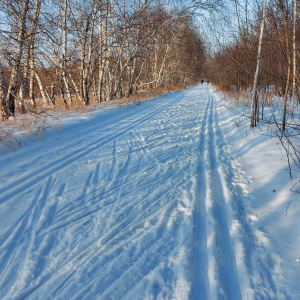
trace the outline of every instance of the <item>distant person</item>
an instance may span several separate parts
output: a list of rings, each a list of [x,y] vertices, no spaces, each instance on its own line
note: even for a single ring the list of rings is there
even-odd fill
[[[204,80],[203,82],[203,78],[201,81],[201,84],[203,84]]]
[[[209,84],[209,81],[207,81],[207,84]]]

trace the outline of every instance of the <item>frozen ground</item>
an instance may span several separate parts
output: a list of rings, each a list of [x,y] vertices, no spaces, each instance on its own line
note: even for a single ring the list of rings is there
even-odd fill
[[[290,192],[291,184],[298,179],[290,180],[274,138],[270,138],[266,127],[251,132],[246,125],[247,119],[235,115],[223,105],[228,103],[207,85],[197,85],[181,92],[171,93],[155,99],[127,106],[110,108],[88,115],[65,120],[59,130],[48,130],[42,140],[26,144],[19,150],[0,156],[0,299],[298,299],[300,292],[299,280],[300,276],[300,195]]]

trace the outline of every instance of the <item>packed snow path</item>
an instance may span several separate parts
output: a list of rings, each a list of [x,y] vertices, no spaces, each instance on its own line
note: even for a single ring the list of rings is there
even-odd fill
[[[234,175],[218,119],[218,108],[217,103],[207,85],[198,85],[181,92],[173,93],[151,100],[123,107],[107,109],[63,126],[59,131],[48,132],[43,141],[30,144],[19,150],[1,157],[0,206],[0,299],[232,299],[251,298],[251,284],[247,274],[242,242],[237,238],[247,226],[233,219],[231,203],[239,199],[239,189],[234,187]]]

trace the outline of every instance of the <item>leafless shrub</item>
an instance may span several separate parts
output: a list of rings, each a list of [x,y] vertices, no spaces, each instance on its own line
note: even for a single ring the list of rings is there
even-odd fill
[[[0,136],[0,154],[1,154],[18,149],[19,147],[29,141],[35,141],[43,136],[45,130],[54,124],[59,124],[59,118],[52,114],[48,112],[44,111],[36,111],[28,109],[26,114],[16,114],[14,118],[10,118],[9,122],[0,122],[0,127],[1,131]]]

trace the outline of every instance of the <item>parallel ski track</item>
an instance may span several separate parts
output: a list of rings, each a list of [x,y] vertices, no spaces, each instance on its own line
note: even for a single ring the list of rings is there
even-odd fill
[[[85,144],[80,148],[75,151],[63,156],[56,160],[54,160],[40,168],[22,177],[10,184],[6,185],[0,189],[0,194],[2,199],[0,199],[0,204],[4,203],[13,197],[24,192],[24,188],[42,180],[46,178],[52,174],[59,171],[68,166],[74,162],[88,155],[97,150],[102,146],[110,142],[115,139],[120,137],[137,126],[147,121],[152,118],[156,115],[172,106],[181,101],[185,94],[183,93],[175,99],[167,100],[172,102],[166,104],[152,112],[140,117],[137,115],[138,118],[122,128],[119,132],[111,133],[105,134],[107,135],[102,135],[100,140]]]
[[[192,295],[193,299],[210,299],[216,297],[219,299],[241,299],[240,287],[238,279],[237,268],[234,257],[229,230],[229,226],[226,219],[226,205],[219,173],[219,166],[216,154],[216,148],[217,146],[215,129],[216,127],[214,115],[218,112],[215,111],[215,99],[208,90],[205,96],[207,100],[202,120],[198,158],[198,167],[196,195],[195,220],[195,267],[195,275],[193,285]],[[213,268],[215,274],[209,274]],[[210,239],[214,237],[213,241]]]
[[[216,292],[218,298],[235,299],[241,299],[241,294],[236,263],[230,235],[228,220],[227,221],[226,203],[223,189],[220,177],[219,170],[218,159],[216,153],[216,147],[218,147],[218,143],[216,141],[215,107],[215,98],[208,92],[209,109],[207,117],[207,137],[206,152],[208,155],[207,160],[208,167],[206,180],[211,194],[211,204],[212,206],[207,213],[213,221],[214,232],[214,259],[216,263],[217,273],[218,274],[216,279],[219,285]]]
[[[207,271],[207,243],[206,220],[206,205],[205,207],[207,188],[206,189],[205,166],[205,152],[206,136],[205,132],[207,127],[207,122],[210,105],[209,99],[208,97],[202,118],[202,124],[200,132],[200,142],[198,152],[197,180],[196,185],[196,202],[194,222],[195,224],[195,235],[194,237],[195,253],[194,257],[195,261],[194,263],[195,273],[192,292],[193,299],[207,299],[209,291],[209,285]],[[203,97],[207,98],[207,94],[204,93]]]

